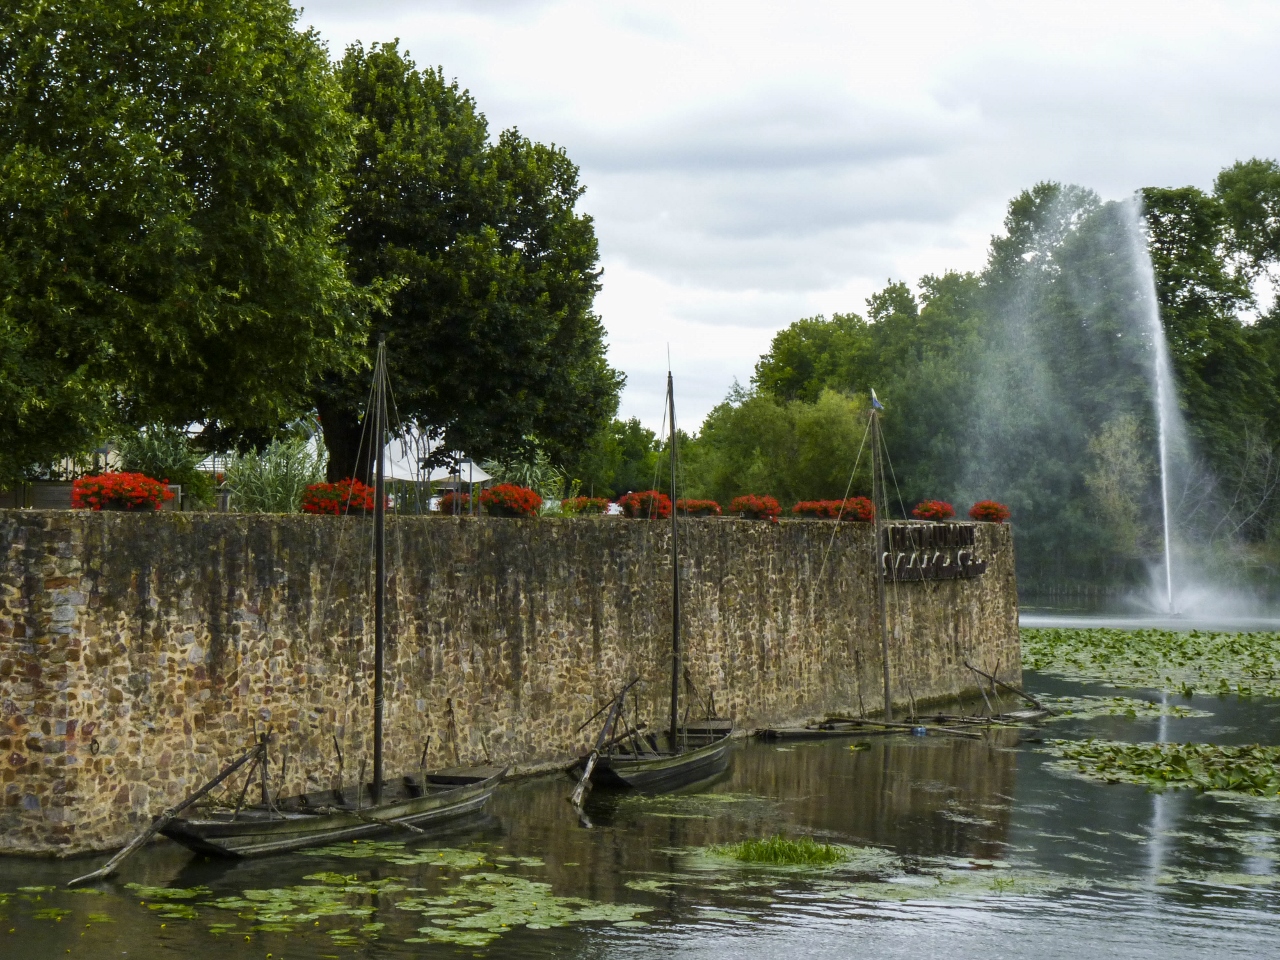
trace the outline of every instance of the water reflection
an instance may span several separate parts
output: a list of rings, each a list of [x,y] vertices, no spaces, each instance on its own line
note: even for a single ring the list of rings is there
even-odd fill
[[[197,860],[172,845],[157,845],[133,862],[119,882],[87,895],[35,889],[84,872],[84,863],[0,860],[0,956],[154,958],[178,953],[201,960],[238,953],[295,957],[523,956],[847,956],[851,953],[918,958],[943,950],[949,957],[1218,956],[1266,954],[1280,932],[1276,869],[1280,828],[1276,805],[1088,782],[1056,772],[1035,742],[1044,736],[1280,743],[1280,703],[1198,697],[1175,700],[1210,712],[1208,717],[1097,718],[1056,722],[1045,730],[1003,731],[981,740],[891,736],[741,745],[726,776],[682,795],[653,797],[597,791],[588,807],[594,826],[584,830],[569,803],[570,780],[550,777],[510,784],[496,795],[489,813],[435,844],[408,844],[397,857],[297,857],[233,865]],[[485,882],[513,889],[501,909],[524,909],[518,897],[573,898],[571,925],[537,930],[514,920],[485,946],[421,942],[442,896],[467,900]],[[705,854],[707,847],[777,832],[846,844],[861,851],[849,867],[817,874],[749,869]],[[251,930],[294,884],[313,892],[324,875],[355,878],[360,892],[340,895],[364,913],[292,919],[276,930]],[[193,920],[166,913],[161,894],[125,889],[125,880],[158,887],[205,888],[186,900]],[[1114,692],[1097,687],[1031,676],[1030,688],[1056,695]],[[478,860],[448,869],[413,851],[470,850]],[[250,921],[213,903],[228,896],[262,905]],[[619,927],[611,903],[646,908]],[[235,933],[214,933],[215,923],[236,923]],[[411,899],[432,902],[406,911]]]

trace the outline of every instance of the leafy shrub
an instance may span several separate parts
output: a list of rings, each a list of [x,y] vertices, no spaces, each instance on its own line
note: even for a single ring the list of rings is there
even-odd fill
[[[439,499],[438,512],[448,514],[464,514],[470,511],[470,497],[468,493],[450,490],[444,493]]]
[[[139,473],[115,472],[83,477],[74,481],[72,488],[72,508],[99,511],[105,508],[120,508],[132,511],[146,511],[158,509],[162,503],[172,499],[174,495],[163,483]]]
[[[793,506],[792,512],[799,516],[820,519],[836,519],[853,522],[870,522],[874,520],[875,514],[874,505],[869,498],[858,496],[843,501],[838,500],[804,501]]]
[[[505,483],[483,490],[480,495],[480,502],[489,514],[497,516],[520,517],[536,517],[542,505],[542,497],[534,490],[513,484]]]
[[[325,458],[321,450],[309,437],[299,435],[271,442],[264,450],[233,456],[226,467],[226,485],[230,492],[232,508],[242,512],[278,513],[298,512],[303,495],[308,487],[324,481]]]
[[[678,513],[689,516],[700,517],[719,516],[723,513],[720,506],[715,500],[685,499],[680,499],[675,503]]]
[[[937,500],[926,500],[917,504],[912,510],[912,514],[916,519],[935,521],[943,521],[953,518],[955,514],[954,507],[948,502]]]
[[[969,512],[970,518],[976,521],[1002,523],[1009,519],[1010,511],[1008,507],[994,500],[984,500],[975,503]]]
[[[776,498],[770,496],[744,495],[733,499],[728,509],[729,514],[738,514],[747,519],[761,519],[776,520],[782,510]]]
[[[632,518],[649,519],[665,519],[671,516],[672,505],[669,496],[655,490],[628,493],[616,501],[622,509],[625,516]]]
[[[181,485],[186,502],[207,506],[213,505],[215,481],[210,475],[197,469],[203,457],[184,430],[169,426],[151,426],[134,433],[126,434],[114,439],[113,444],[120,459],[120,471],[167,479],[168,483]]]
[[[589,516],[602,515],[607,511],[610,501],[603,497],[590,497],[580,496],[566,499],[561,501],[560,506],[561,513],[566,516],[588,515]]]
[[[353,478],[347,478],[335,483],[321,483],[309,485],[303,495],[301,505],[304,512],[315,514],[343,515],[353,512],[359,513],[372,511],[375,506],[375,488]]]

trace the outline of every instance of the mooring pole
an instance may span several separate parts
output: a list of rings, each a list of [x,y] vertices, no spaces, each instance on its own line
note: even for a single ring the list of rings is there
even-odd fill
[[[372,802],[376,807],[381,801],[383,774],[384,664],[386,586],[385,551],[385,480],[384,457],[386,405],[386,392],[385,334],[380,334],[378,344],[376,371],[374,432],[375,469],[374,540],[375,562],[374,659],[374,729]]]
[[[886,504],[883,479],[880,444],[879,411],[873,394],[873,407],[871,413],[871,427],[873,454],[873,501],[875,524],[874,564],[876,572],[880,627],[882,645],[884,717],[885,721],[892,721],[891,682],[890,673],[890,652],[887,627],[887,609],[884,561],[885,547],[883,540],[883,509]]]
[[[672,509],[671,514],[671,547],[673,592],[672,615],[672,654],[673,658],[670,700],[670,725],[671,747],[674,753],[679,750],[676,740],[678,726],[679,698],[679,682],[681,662],[681,647],[680,576],[678,552],[678,527],[676,501],[677,456],[673,377],[669,369],[668,376],[668,397],[670,424],[670,484]]]

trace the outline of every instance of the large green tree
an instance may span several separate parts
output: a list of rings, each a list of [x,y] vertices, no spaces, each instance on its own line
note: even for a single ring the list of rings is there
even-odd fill
[[[16,0],[0,18],[0,472],[11,478],[30,465],[82,448],[116,423],[207,421],[233,432],[270,430],[308,405],[309,385],[323,370],[344,369],[355,361],[363,300],[349,283],[336,241],[341,179],[351,148],[351,123],[324,49],[312,34],[299,32],[288,0],[147,0]]]
[[[486,122],[470,96],[436,70],[421,70],[393,43],[348,49],[338,69],[358,130],[358,149],[347,187],[345,232],[350,268],[357,283],[397,286],[388,314],[376,320],[376,332],[385,334],[398,415],[440,440],[443,450],[464,450],[474,457],[511,458],[542,449],[560,463],[581,452],[614,414],[622,378],[605,361],[603,327],[591,307],[599,285],[598,253],[592,220],[574,209],[582,192],[575,167],[562,150],[535,143],[509,129],[491,143]],[[336,371],[316,394],[334,476],[368,469],[359,459],[361,418],[368,385],[364,379]]]

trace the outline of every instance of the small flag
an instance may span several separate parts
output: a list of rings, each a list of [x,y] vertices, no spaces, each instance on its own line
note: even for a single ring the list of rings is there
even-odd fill
[[[878,399],[873,388],[871,391],[871,401],[874,409],[879,410],[885,409]]]

